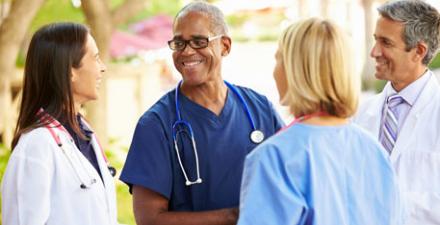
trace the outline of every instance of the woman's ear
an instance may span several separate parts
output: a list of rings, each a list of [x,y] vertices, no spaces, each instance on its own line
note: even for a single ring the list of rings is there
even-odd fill
[[[75,82],[78,78],[78,75],[75,69],[73,67],[71,70],[71,75],[70,79],[71,77],[71,82]]]

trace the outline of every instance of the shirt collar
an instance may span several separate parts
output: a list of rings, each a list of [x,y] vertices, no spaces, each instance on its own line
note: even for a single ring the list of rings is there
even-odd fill
[[[423,75],[403,89],[399,92],[396,91],[392,86],[393,85],[387,85],[386,96],[388,97],[394,94],[397,94],[401,96],[405,101],[405,102],[411,106],[414,104],[424,87],[427,83],[432,75],[432,73],[429,69]]]
[[[93,132],[83,121],[81,114],[77,114],[76,117],[77,121],[79,125],[80,130],[86,137],[90,138],[93,133]],[[72,127],[70,127],[68,123],[63,123],[62,125],[65,127],[72,137],[76,136],[76,133],[73,131]]]
[[[77,116],[77,120],[81,130],[87,137],[90,137],[93,132],[87,125],[83,122],[82,115],[78,113]]]

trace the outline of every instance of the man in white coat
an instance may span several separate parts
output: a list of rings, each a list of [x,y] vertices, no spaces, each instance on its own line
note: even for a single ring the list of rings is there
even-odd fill
[[[377,21],[374,37],[376,41],[370,54],[376,61],[376,71],[375,76],[379,79],[388,81],[382,92],[365,102],[359,109],[354,121],[371,132],[383,145],[388,152],[398,177],[400,186],[406,207],[406,225],[440,225],[440,87],[434,75],[427,66],[437,52],[439,41],[440,16],[438,11],[433,7],[422,1],[399,0],[386,3],[378,8],[380,16]]]

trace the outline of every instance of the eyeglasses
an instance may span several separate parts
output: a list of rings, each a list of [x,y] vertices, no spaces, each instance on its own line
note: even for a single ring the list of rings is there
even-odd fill
[[[176,51],[183,51],[186,47],[188,43],[190,47],[194,49],[199,49],[206,48],[208,45],[210,41],[217,39],[222,37],[224,35],[216,35],[218,36],[210,37],[199,37],[188,40],[179,39],[175,39],[168,41],[168,45],[171,50]]]

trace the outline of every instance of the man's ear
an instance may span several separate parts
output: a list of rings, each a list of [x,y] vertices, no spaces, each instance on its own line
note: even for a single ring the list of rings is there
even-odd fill
[[[415,57],[414,55],[415,60],[419,61],[423,61],[423,60],[427,53],[428,49],[428,47],[426,43],[422,41],[418,43],[417,44],[415,48]]]
[[[221,39],[223,47],[222,50],[221,55],[223,56],[227,56],[229,53],[231,49],[231,45],[232,43],[231,38],[227,36],[223,36]]]

